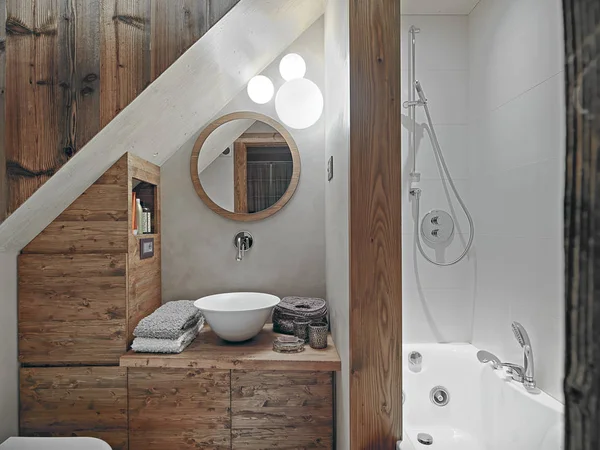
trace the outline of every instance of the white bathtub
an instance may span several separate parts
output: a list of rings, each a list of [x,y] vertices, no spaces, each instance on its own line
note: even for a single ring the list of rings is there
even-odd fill
[[[477,348],[467,344],[410,344],[403,347],[403,389],[405,396],[403,412],[404,438],[396,447],[401,450],[563,450],[563,405],[545,393],[532,394],[526,391],[521,384],[510,380],[502,371],[494,370],[488,365],[481,364],[476,358]],[[430,390],[437,386],[443,386],[450,392],[449,403],[442,407],[434,405],[430,399]],[[421,372],[416,373],[409,370],[408,355],[412,351],[417,351],[423,355]],[[426,433],[432,436],[433,444],[428,446],[417,442],[418,433]]]

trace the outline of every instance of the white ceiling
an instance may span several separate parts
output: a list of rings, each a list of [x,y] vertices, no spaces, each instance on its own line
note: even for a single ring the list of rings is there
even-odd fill
[[[480,0],[401,0],[402,14],[456,14],[460,15],[469,14]]]

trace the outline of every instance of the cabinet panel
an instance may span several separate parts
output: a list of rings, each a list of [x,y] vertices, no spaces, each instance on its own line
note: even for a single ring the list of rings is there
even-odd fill
[[[263,449],[267,448],[286,449],[311,448],[333,448],[333,380],[331,372],[247,371],[233,370],[232,375],[232,449]]]
[[[231,449],[230,393],[231,385],[230,370],[202,370],[143,368],[130,368],[128,373],[129,405],[129,432],[130,450],[195,449]]]
[[[126,352],[126,298],[127,254],[95,255],[45,255],[23,254],[18,257],[19,283],[19,357],[21,362],[29,364],[96,364],[107,363],[117,364],[122,353]]]
[[[80,436],[95,437],[105,440],[115,450],[127,450],[127,377],[125,368],[115,367],[47,367],[45,368],[21,368],[20,373],[20,434],[24,436]]]

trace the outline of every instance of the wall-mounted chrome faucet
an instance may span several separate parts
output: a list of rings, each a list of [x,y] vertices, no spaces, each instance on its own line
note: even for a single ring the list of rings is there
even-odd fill
[[[246,252],[250,250],[253,244],[253,237],[249,232],[245,231],[241,231],[236,234],[233,241],[234,245],[237,250],[236,261],[242,261],[243,257]]]

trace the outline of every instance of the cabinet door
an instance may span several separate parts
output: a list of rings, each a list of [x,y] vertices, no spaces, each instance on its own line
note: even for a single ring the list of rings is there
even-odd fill
[[[43,368],[20,368],[20,436],[72,436],[95,437],[105,440],[115,450],[127,450],[127,394],[126,369],[118,367],[47,367]]]
[[[119,254],[83,254],[61,255],[21,254],[18,259],[19,347],[19,361],[33,365],[86,364],[118,364],[120,357],[126,350],[127,253]]]
[[[233,370],[232,375],[232,449],[266,449],[333,448],[333,380],[331,372],[249,371]]]
[[[231,448],[230,387],[230,370],[206,370],[151,368],[130,368],[128,374],[129,402],[129,441],[131,450],[201,449],[205,450],[216,449],[223,450]]]

